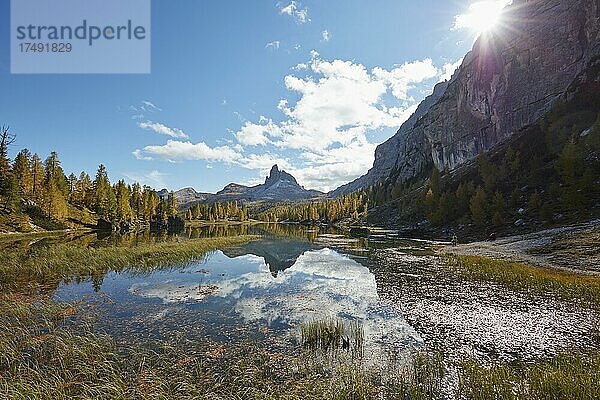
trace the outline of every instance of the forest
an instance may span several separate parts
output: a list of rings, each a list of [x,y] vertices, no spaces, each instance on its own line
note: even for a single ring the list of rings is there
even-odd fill
[[[111,185],[106,167],[100,164],[93,179],[84,171],[77,176],[73,173],[66,175],[62,167],[58,154],[53,151],[44,160],[37,154],[32,154],[27,148],[19,151],[12,163],[8,156],[8,148],[15,143],[16,137],[7,126],[0,129],[0,208],[0,217],[14,229],[27,231],[27,216],[37,226],[50,230],[62,229],[75,226],[96,226],[99,219],[118,226],[125,224],[135,224],[146,225],[153,221],[167,221],[169,217],[175,217],[178,212],[177,198],[171,193],[161,197],[153,188],[136,183],[129,185],[122,179]]]
[[[574,101],[558,103],[548,115],[519,134],[492,153],[481,153],[472,163],[454,171],[440,171],[432,164],[424,175],[407,182],[399,180],[396,172],[387,179],[362,191],[331,199],[275,205],[257,216],[262,220],[271,222],[288,221],[311,223],[335,223],[344,220],[351,222],[393,227],[420,229],[463,229],[467,226],[471,232],[484,233],[493,230],[510,230],[532,224],[543,226],[588,219],[600,213],[600,117],[594,96],[579,96]]]

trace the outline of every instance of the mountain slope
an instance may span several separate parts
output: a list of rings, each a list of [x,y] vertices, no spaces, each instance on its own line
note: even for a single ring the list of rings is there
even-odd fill
[[[434,165],[440,170],[453,170],[473,160],[481,153],[493,149],[524,128],[537,121],[548,112],[557,99],[564,95],[569,86],[594,58],[600,55],[600,4],[594,0],[516,0],[505,10],[502,26],[480,37],[451,80],[445,85],[438,85],[434,93],[423,102],[413,117],[406,122],[394,136],[377,148],[373,168],[364,176],[336,190],[332,194],[336,195],[367,187],[391,176],[402,182],[418,176]]]

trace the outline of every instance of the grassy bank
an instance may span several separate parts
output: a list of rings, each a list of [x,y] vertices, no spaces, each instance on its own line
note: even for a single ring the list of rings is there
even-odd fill
[[[483,400],[493,399],[500,400],[585,399],[600,399],[600,354],[581,355],[573,353],[560,355],[548,361],[541,361],[527,365],[511,365],[503,363],[497,363],[491,366],[483,366],[473,360],[464,361],[459,371],[459,393],[464,399]]]
[[[7,233],[0,234],[0,243],[11,242],[9,241],[19,240],[36,239],[50,237],[58,237],[63,236],[67,234],[78,233],[92,232],[92,229],[86,228],[81,228],[79,229],[72,229],[51,231],[29,232],[21,233],[23,232]]]
[[[395,363],[375,368],[365,368],[358,363],[342,362],[324,365],[307,353],[300,353],[300,357],[277,354],[250,343],[227,349],[217,357],[209,354],[201,343],[187,348],[159,342],[130,345],[115,342],[110,336],[94,333],[92,324],[64,324],[79,312],[69,305],[50,302],[20,303],[0,298],[0,312],[5,322],[0,327],[0,398],[23,399],[257,399],[434,399],[447,398],[447,363],[440,355],[417,354],[405,363]],[[497,399],[502,400],[553,399],[577,400],[600,398],[600,354],[578,354],[562,355],[550,360],[527,364],[509,364],[500,362],[485,366],[471,358],[453,363],[458,383],[450,397],[471,400]]]
[[[433,398],[439,389],[437,382],[432,381],[430,371],[442,368],[436,360],[422,356],[408,368],[397,369],[393,375],[365,369],[356,364],[340,364],[328,368],[313,362],[309,354],[298,357],[273,354],[254,343],[228,349],[216,358],[208,353],[201,343],[185,349],[174,344],[155,342],[142,346],[117,343],[108,336],[94,333],[91,324],[64,324],[79,312],[69,305],[50,302],[28,303],[0,300],[0,312],[6,323],[0,325],[0,398],[23,399],[118,399],[129,398],[192,399],[374,399],[384,392],[387,398],[405,398],[410,393],[419,394],[418,398]]]
[[[600,308],[600,278],[587,275],[568,272],[554,269],[537,267],[521,263],[501,260],[497,260],[476,256],[454,255],[444,255],[443,260],[449,267],[453,269],[465,280],[486,281],[497,283],[511,290],[538,295],[549,296],[560,300],[576,302],[591,307]]]
[[[104,247],[98,248],[73,246],[68,244],[61,244],[24,250],[1,252],[0,257],[0,292],[38,285],[53,284],[63,280],[68,280],[75,277],[88,277],[105,273],[110,270],[121,271],[126,268],[138,272],[150,271],[155,268],[190,262],[200,259],[208,252],[225,247],[239,245],[258,238],[254,236],[239,236],[233,237],[213,238],[151,244],[143,244],[133,247]]]

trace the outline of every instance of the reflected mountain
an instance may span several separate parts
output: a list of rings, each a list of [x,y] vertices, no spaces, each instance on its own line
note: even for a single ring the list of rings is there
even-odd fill
[[[123,303],[131,304],[146,300],[159,300],[156,310],[148,305],[147,313],[152,314],[162,310],[187,304],[190,308],[190,313],[213,308],[241,320],[236,324],[247,326],[267,326],[278,332],[286,332],[294,338],[297,334],[297,327],[302,323],[317,319],[336,317],[347,321],[360,320],[364,328],[366,357],[379,360],[385,351],[403,352],[423,345],[422,338],[406,321],[400,312],[380,300],[374,275],[368,269],[352,259],[330,248],[313,245],[307,242],[281,239],[277,242],[257,242],[258,247],[250,246],[233,250],[215,252],[202,263],[187,268],[139,278],[115,276],[118,281],[115,286],[127,290],[126,296],[106,286],[102,287],[113,299],[121,297]],[[266,258],[275,260],[281,268],[276,275],[265,262]],[[217,320],[215,327],[218,332],[229,331],[231,327],[223,326]],[[143,317],[138,312],[136,316],[148,322],[150,317]],[[260,248],[260,256],[251,253]],[[164,323],[178,323],[165,318]]]
[[[225,255],[230,258],[235,258],[248,255],[253,255],[262,258],[270,271],[273,277],[277,277],[279,272],[287,269],[293,266],[301,255],[310,250],[315,250],[323,248],[305,240],[287,238],[285,239],[266,238],[259,241],[251,242],[238,247],[222,250]]]

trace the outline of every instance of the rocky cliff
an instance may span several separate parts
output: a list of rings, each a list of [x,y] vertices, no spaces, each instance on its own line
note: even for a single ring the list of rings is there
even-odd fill
[[[323,193],[315,190],[307,190],[299,184],[291,174],[279,169],[275,164],[271,169],[263,184],[253,186],[249,186],[233,183],[229,184],[216,194],[198,193],[194,191],[196,198],[186,201],[179,201],[181,211],[186,209],[196,203],[208,203],[235,201],[288,201],[309,199],[323,196]],[[175,192],[176,196],[180,193],[190,189],[182,189],[181,191]],[[193,193],[188,193],[190,198]]]
[[[440,170],[453,170],[477,157],[482,152],[489,151],[525,127],[539,120],[566,91],[569,86],[600,53],[600,3],[596,0],[515,0],[504,12],[501,25],[480,37],[450,81],[439,85],[395,135],[376,149],[374,166],[366,175],[336,190],[331,194],[336,195],[366,187],[393,175],[403,182],[416,176],[433,164]]]
[[[314,190],[307,190],[300,186],[292,175],[280,169],[275,164],[271,169],[269,174],[266,178],[264,184],[248,187],[236,184],[231,184],[227,186],[221,191],[217,193],[217,196],[226,197],[230,197],[239,200],[255,201],[260,200],[268,200],[279,201],[307,199],[322,195],[322,193]]]

